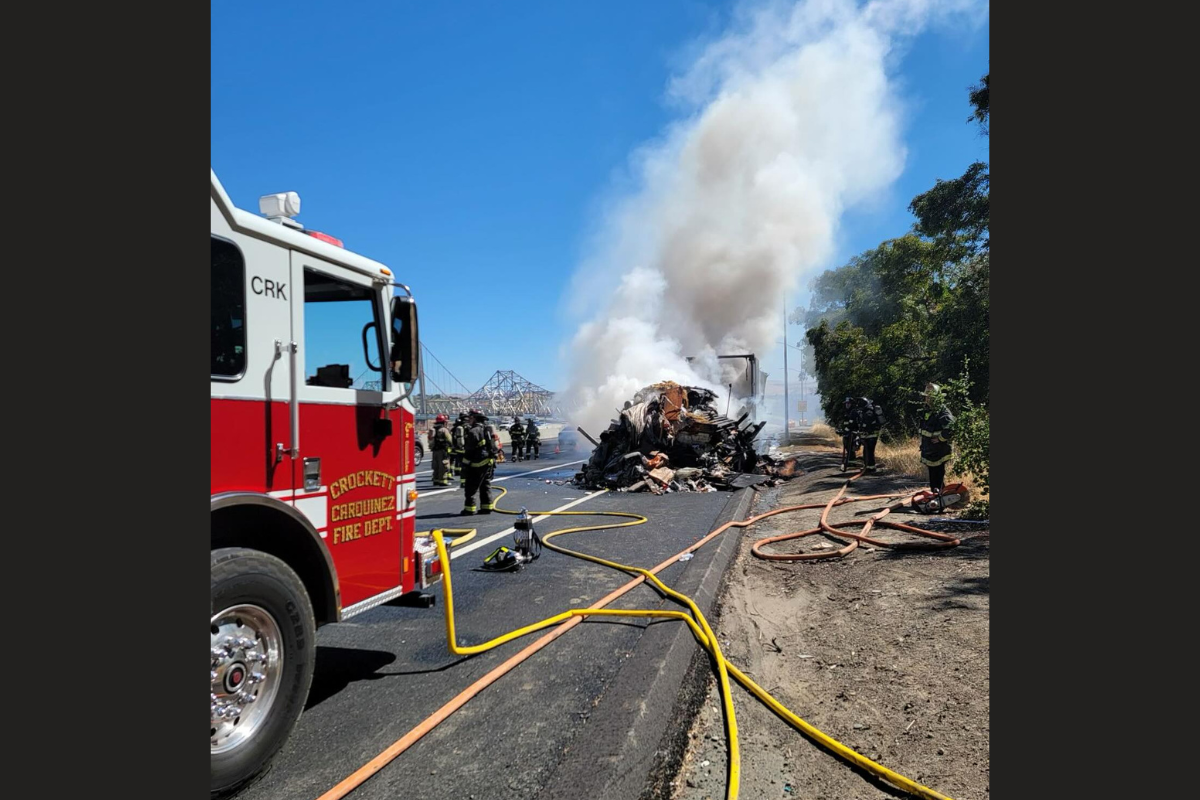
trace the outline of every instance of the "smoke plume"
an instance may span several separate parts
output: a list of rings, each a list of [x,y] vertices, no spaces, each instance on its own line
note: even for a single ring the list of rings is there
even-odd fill
[[[611,203],[589,255],[580,266],[570,289],[570,312],[584,322],[563,350],[568,366],[567,404],[576,406],[572,421],[596,435],[634,391],[661,379],[703,385],[718,392],[723,410],[730,370],[745,364],[717,361],[715,355],[752,352],[761,357],[777,348],[786,295],[805,278],[830,265],[839,220],[845,210],[879,195],[900,175],[906,155],[901,136],[901,107],[889,71],[895,71],[898,47],[929,25],[959,21],[978,24],[988,12],[984,0],[809,0],[739,7],[730,31],[702,49],[691,65],[673,78],[667,92],[684,112],[663,136],[635,153],[631,162],[633,188]]]

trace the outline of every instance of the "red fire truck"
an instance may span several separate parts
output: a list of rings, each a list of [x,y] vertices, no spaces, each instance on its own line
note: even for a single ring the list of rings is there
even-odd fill
[[[345,619],[389,601],[431,603],[424,589],[441,579],[433,543],[415,540],[414,408],[408,400],[419,365],[416,301],[386,266],[346,250],[337,239],[298,224],[299,198],[292,192],[262,197],[259,216],[235,207],[213,172],[211,182],[211,792],[221,795],[258,775],[290,734],[306,702],[314,667],[316,627]]]

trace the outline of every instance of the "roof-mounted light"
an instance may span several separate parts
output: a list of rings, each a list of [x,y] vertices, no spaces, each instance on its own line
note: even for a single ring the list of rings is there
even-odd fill
[[[296,192],[286,192],[261,196],[259,201],[260,213],[269,218],[292,218],[300,214],[300,198]]]
[[[345,248],[342,240],[320,232],[311,230],[306,230],[305,233],[314,238],[341,248]]]

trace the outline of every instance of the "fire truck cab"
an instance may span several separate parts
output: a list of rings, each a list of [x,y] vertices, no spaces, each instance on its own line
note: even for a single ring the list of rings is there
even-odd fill
[[[393,600],[415,596],[441,578],[432,542],[415,540],[414,409],[408,398],[418,371],[419,346],[415,300],[386,266],[346,250],[334,237],[307,230],[296,221],[300,199],[293,193],[264,196],[258,215],[236,208],[213,172],[211,178],[211,623],[211,791],[215,796],[236,789],[260,773],[292,731],[305,704],[313,674],[316,629]]]

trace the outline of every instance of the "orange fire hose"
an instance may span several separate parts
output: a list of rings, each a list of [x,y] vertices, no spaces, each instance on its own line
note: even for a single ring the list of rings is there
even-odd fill
[[[951,535],[923,529],[902,523],[884,522],[883,517],[906,502],[907,496],[868,518],[865,522],[853,521],[832,524],[828,522],[829,513],[835,506],[868,500],[896,498],[896,494],[843,497],[850,484],[865,473],[861,471],[848,479],[831,501],[788,507],[792,510],[823,508],[817,528],[757,540],[750,549],[753,555],[763,560],[782,561],[820,560],[844,557],[857,548],[861,541],[880,548],[901,549],[936,549],[954,547],[961,544],[961,540]],[[760,549],[766,545],[805,537],[815,534],[822,534],[844,543],[841,548],[827,552],[791,553],[766,553]],[[891,542],[873,538],[868,535],[876,525],[915,534],[935,540],[929,542],[923,541]],[[860,525],[862,529],[857,534],[838,529]]]
[[[584,617],[573,617],[538,639],[474,682],[377,756],[318,798],[318,800],[340,800],[401,754],[481,691],[509,672],[544,647],[582,622]],[[681,556],[696,550],[732,526],[745,527],[759,519],[793,509],[777,509],[742,522],[732,521],[716,529],[686,549],[648,571],[656,574],[679,560]],[[598,610],[605,607],[646,580],[640,575],[598,601],[590,607]]]
[[[860,541],[883,547],[953,547],[961,541],[948,535],[897,523],[880,522],[881,518],[904,501],[896,503],[867,520],[861,532],[856,534],[842,531],[837,528],[859,525],[858,521],[829,524],[826,518],[834,506],[874,499],[895,498],[897,494],[843,497],[850,483],[862,475],[861,471],[849,479],[839,492],[829,502],[781,507],[741,520],[732,520],[720,526],[682,551],[648,571],[655,575],[732,527],[746,528],[766,518],[780,514],[824,507],[818,528],[760,540],[753,545],[752,552],[759,558],[785,561],[840,557],[854,550]],[[559,625],[478,679],[379,754],[318,798],[318,800],[341,800],[413,745],[478,694],[550,643],[582,622],[585,617],[575,616]],[[852,540],[834,553],[775,554],[759,553],[760,545],[807,536],[817,532]],[[940,540],[934,543],[887,543],[866,536],[877,521],[883,526],[907,531]],[[802,731],[819,743],[854,764],[872,767],[879,766],[835,742],[825,742],[821,733],[806,726]],[[590,609],[604,608],[646,580],[640,575],[598,601]],[[920,786],[920,796],[945,800],[944,796]]]

